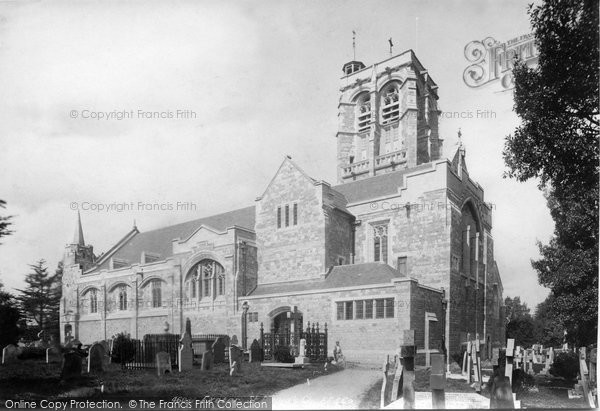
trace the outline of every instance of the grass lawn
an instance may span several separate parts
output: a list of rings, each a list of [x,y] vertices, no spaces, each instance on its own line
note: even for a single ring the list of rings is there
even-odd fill
[[[100,385],[104,383],[108,390],[105,394],[115,398],[158,398],[170,399],[174,397],[201,398],[205,396],[218,397],[234,396],[238,397],[271,395],[275,392],[320,376],[334,372],[335,370],[324,371],[321,364],[308,365],[303,369],[275,368],[262,367],[256,363],[244,363],[241,374],[230,377],[228,364],[219,364],[211,371],[200,371],[199,367],[180,373],[176,371],[161,377],[157,375],[156,370],[121,370],[119,364],[110,364],[108,371],[97,374],[84,374],[78,379],[65,382],[60,380],[60,364],[46,364],[42,361],[24,360],[14,364],[0,366],[0,399],[25,400],[45,399],[69,396],[84,397],[101,397]]]
[[[573,382],[569,383],[561,379],[543,376],[536,376],[535,379],[537,390],[524,390],[517,395],[517,399],[521,401],[522,408],[589,408],[584,399],[569,399],[567,389],[573,388]],[[360,409],[378,409],[380,405],[380,398],[382,381],[377,381],[363,397],[360,404]],[[429,385],[430,369],[423,367],[416,367],[415,374],[415,391],[422,392],[429,391]],[[473,393],[476,391],[463,380],[446,379],[446,392],[458,392]],[[480,394],[488,398],[490,397],[489,389],[484,388]],[[490,375],[490,372],[482,372],[486,375]]]

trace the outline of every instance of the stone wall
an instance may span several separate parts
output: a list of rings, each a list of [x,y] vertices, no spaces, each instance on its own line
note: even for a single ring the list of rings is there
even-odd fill
[[[263,195],[257,202],[255,227],[258,250],[258,284],[315,278],[319,277],[326,271],[325,262],[325,218],[322,207],[321,189],[307,176],[290,161],[286,159]],[[298,204],[298,225],[292,224],[293,204]],[[285,227],[285,205],[290,205],[290,225]],[[280,206],[282,211],[282,228],[277,228],[277,210]]]

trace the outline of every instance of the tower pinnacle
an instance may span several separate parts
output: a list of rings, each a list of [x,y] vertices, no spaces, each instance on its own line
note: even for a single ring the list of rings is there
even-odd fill
[[[81,221],[80,213],[78,210],[78,215],[77,226],[75,230],[74,238],[72,244],[77,245],[84,246],[85,244],[84,238]]]

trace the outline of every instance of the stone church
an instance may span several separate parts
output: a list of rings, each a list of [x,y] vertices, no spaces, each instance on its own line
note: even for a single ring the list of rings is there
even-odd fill
[[[484,202],[484,189],[468,175],[464,147],[459,142],[450,159],[442,157],[443,142],[438,133],[438,86],[411,50],[367,67],[357,60],[344,64],[340,87],[336,185],[311,177],[287,156],[253,206],[146,232],[133,228],[99,257],[85,241],[79,218],[74,241],[66,246],[61,307],[61,339],[75,337],[85,343],[106,339],[122,331],[140,339],[146,334],[164,332],[166,323],[174,333],[182,333],[186,318],[191,318],[193,333],[237,334],[245,347],[260,334],[260,326],[280,333],[304,327],[309,323],[327,324],[330,350],[338,340],[348,359],[380,362],[386,354],[394,353],[403,330],[414,329],[418,353],[437,352],[444,344],[449,354],[459,352],[461,343],[477,334],[490,347],[504,341],[502,284],[494,256],[491,206]]]

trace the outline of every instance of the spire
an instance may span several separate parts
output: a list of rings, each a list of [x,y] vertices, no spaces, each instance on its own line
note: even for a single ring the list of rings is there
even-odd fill
[[[83,246],[85,245],[82,227],[80,213],[78,210],[78,217],[77,226],[75,231],[74,238],[72,244]]]

